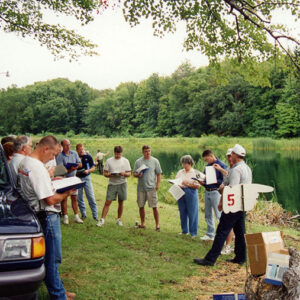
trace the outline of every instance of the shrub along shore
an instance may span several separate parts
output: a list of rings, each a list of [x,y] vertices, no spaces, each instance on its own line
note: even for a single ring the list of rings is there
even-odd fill
[[[119,137],[109,138],[98,136],[89,136],[84,134],[78,135],[69,134],[65,135],[54,134],[49,132],[44,135],[52,134],[59,139],[69,138],[74,148],[77,143],[83,143],[88,150],[90,148],[95,149],[99,148],[103,149],[112,149],[116,145],[122,145],[125,150],[134,148],[137,149],[141,149],[142,145],[148,144],[156,151],[163,151],[177,149],[194,148],[198,150],[206,148],[217,149],[226,149],[233,146],[234,144],[238,143],[244,146],[247,151],[262,150],[275,150],[300,151],[300,138],[283,139],[276,139],[260,137],[255,138],[241,137],[230,137],[211,135],[204,135],[199,138],[193,137],[184,137],[180,136],[176,137],[172,137],[140,138],[132,136],[128,137]],[[37,135],[32,137],[34,141],[38,141],[43,136]],[[93,155],[96,153],[90,153]]]

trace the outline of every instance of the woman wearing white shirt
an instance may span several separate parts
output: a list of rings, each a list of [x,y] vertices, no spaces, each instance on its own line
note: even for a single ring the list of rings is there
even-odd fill
[[[198,189],[200,185],[197,181],[192,179],[196,177],[196,173],[192,166],[194,165],[194,161],[190,155],[184,155],[180,161],[183,167],[183,169],[177,172],[176,178],[182,179],[181,187],[184,191],[185,195],[178,200],[178,204],[180,215],[182,234],[186,234],[190,233],[192,237],[197,235],[198,227],[198,206],[199,208],[198,199]]]

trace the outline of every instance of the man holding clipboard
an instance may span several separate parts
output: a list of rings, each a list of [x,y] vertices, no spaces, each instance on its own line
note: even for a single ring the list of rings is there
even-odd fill
[[[98,227],[102,227],[105,223],[105,219],[108,213],[111,203],[118,198],[118,214],[116,224],[119,226],[123,226],[121,219],[123,212],[124,205],[124,201],[127,200],[127,182],[126,178],[131,177],[131,169],[130,165],[129,160],[122,156],[123,150],[122,146],[114,146],[114,156],[108,159],[105,164],[104,171],[104,176],[109,179],[109,183],[107,188],[106,201],[104,206],[102,212],[101,218],[97,224]]]
[[[68,172],[66,176],[67,177],[71,177],[76,176],[76,171],[77,169],[82,167],[82,164],[77,152],[70,150],[71,146],[70,141],[66,139],[65,139],[61,141],[61,145],[63,149],[61,153],[59,153],[56,159],[57,166],[58,165],[63,164],[66,168]],[[74,212],[75,218],[75,222],[79,224],[83,223],[82,219],[79,217],[78,212],[78,207],[77,198],[78,192],[77,190],[71,195],[72,207]],[[63,223],[68,226],[69,222],[69,221],[67,213],[67,198],[65,198],[61,203],[63,215]]]
[[[214,240],[215,231],[215,227],[213,213],[214,212],[217,219],[219,221],[221,214],[218,209],[218,205],[220,201],[220,197],[219,188],[223,181],[223,174],[212,166],[216,164],[220,165],[222,169],[227,169],[227,166],[222,161],[215,157],[211,150],[205,150],[202,154],[203,159],[207,162],[204,172],[206,175],[206,180],[204,183],[200,183],[205,186],[205,220],[207,224],[207,230],[205,235],[200,239],[207,241]]]
[[[49,135],[41,139],[33,152],[22,160],[19,165],[18,172],[19,191],[28,202],[29,206],[34,210],[41,224],[45,238],[46,247],[45,262],[45,267],[46,271],[45,282],[47,288],[51,299],[73,299],[76,295],[65,290],[63,283],[59,275],[58,268],[62,260],[61,249],[61,232],[59,211],[60,213],[59,203],[75,191],[71,189],[62,193],[56,193],[53,188],[50,176],[44,165],[54,157],[58,150],[59,143],[54,136]]]

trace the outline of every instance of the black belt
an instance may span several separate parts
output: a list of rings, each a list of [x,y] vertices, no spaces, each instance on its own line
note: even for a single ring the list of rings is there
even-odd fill
[[[46,215],[50,215],[59,214],[59,212],[50,211],[46,211]]]
[[[206,191],[212,191],[219,190],[219,188],[206,188]]]
[[[48,216],[56,214],[59,214],[59,212],[49,211],[42,210],[38,212],[36,212],[37,217],[40,219],[44,219]]]

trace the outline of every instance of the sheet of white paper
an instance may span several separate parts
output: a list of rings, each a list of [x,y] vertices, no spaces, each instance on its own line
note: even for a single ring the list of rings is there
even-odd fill
[[[177,201],[184,195],[185,195],[185,193],[177,184],[173,184],[169,190],[168,190],[171,194]]]
[[[206,185],[215,184],[217,183],[216,171],[214,167],[212,166],[207,166],[206,168],[205,166],[206,180]]]
[[[143,171],[144,170],[146,170],[150,168],[144,164],[136,170],[136,173],[139,173]]]
[[[168,180],[168,182],[173,184],[182,185],[182,179],[180,178],[175,179],[171,180],[172,179]]]

